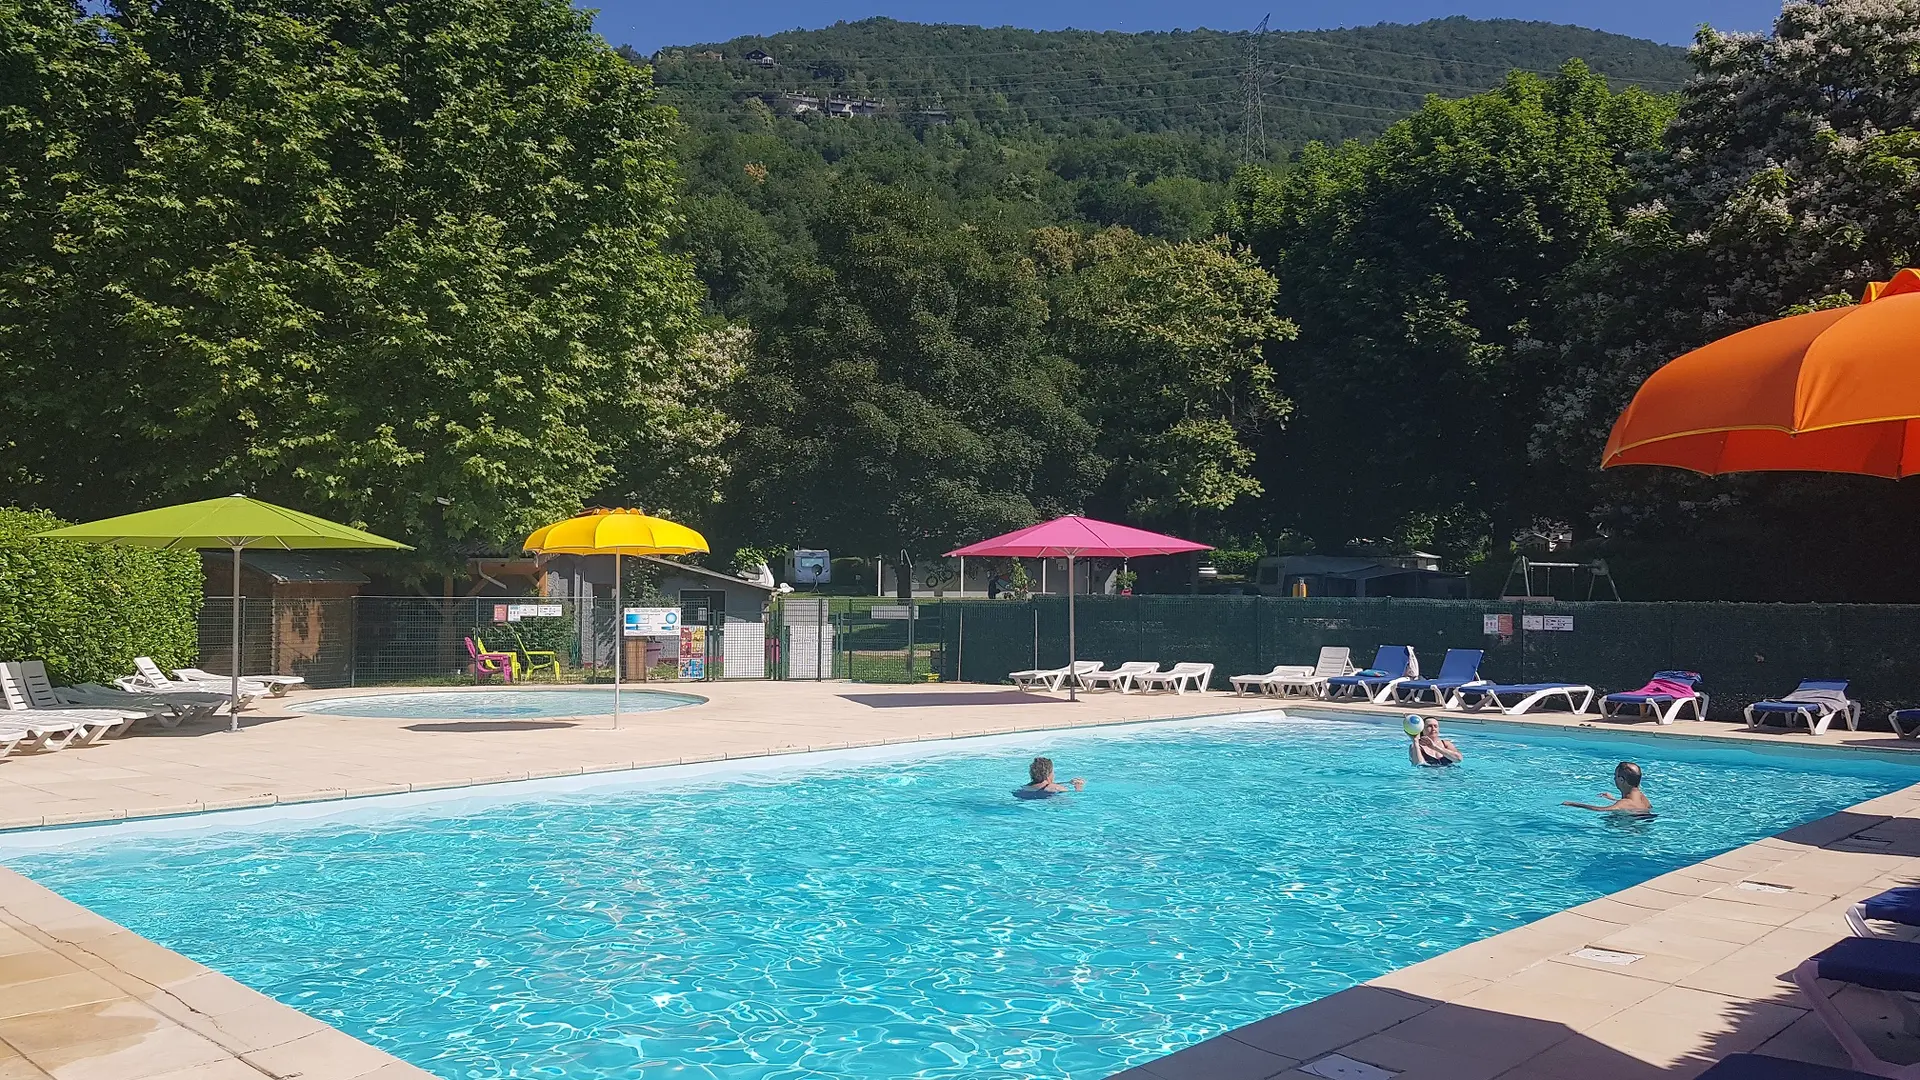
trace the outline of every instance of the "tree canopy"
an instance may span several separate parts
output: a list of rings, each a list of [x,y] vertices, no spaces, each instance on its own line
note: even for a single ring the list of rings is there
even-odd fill
[[[440,568],[589,502],[634,502],[704,527],[718,546],[926,554],[1056,513],[1082,510],[1245,544],[1425,546],[1464,564],[1500,565],[1529,530],[1615,560],[1632,595],[1920,600],[1920,577],[1893,556],[1920,522],[1920,488],[1823,477],[1702,478],[1595,466],[1608,426],[1647,372],[1713,337],[1808,307],[1842,303],[1914,258],[1920,191],[1920,0],[1789,3],[1770,36],[1702,34],[1691,53],[1549,24],[1458,21],[1272,36],[1263,43],[1266,143],[1237,141],[1246,34],[1083,34],[866,22],[661,52],[657,67],[610,47],[562,0],[173,1],[140,5],[14,0],[0,29],[0,374],[10,395],[0,450],[5,499],[79,518],[239,488],[409,539]],[[1767,527],[1781,519],[1846,523],[1816,532]]]
[[[613,486],[615,461],[642,444],[664,462],[711,452],[723,430],[702,397],[700,293],[697,278],[664,247],[674,224],[669,112],[655,104],[647,75],[619,58],[563,0],[323,0],[294,9],[261,0],[184,0],[110,7],[102,16],[49,0],[30,0],[0,53],[14,69],[0,83],[10,132],[0,182],[0,345],[17,433],[0,453],[28,499],[73,515],[94,516],[164,499],[241,489],[407,537],[430,551],[503,542]],[[657,489],[713,490],[711,464]]]

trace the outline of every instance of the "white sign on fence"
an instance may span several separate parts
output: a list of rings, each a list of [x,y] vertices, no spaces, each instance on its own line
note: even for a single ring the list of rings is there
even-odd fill
[[[623,614],[624,636],[631,637],[668,636],[677,637],[680,632],[680,612],[678,608],[626,608]]]
[[[1540,631],[1545,629],[1544,624],[1544,616],[1536,615],[1522,615],[1522,629],[1528,631]]]
[[[1574,617],[1567,615],[1550,615],[1543,617],[1543,629],[1547,631],[1572,631],[1574,627]]]

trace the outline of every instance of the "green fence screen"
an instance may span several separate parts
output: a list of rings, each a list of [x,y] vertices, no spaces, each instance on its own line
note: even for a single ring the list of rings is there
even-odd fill
[[[1312,664],[1322,646],[1348,646],[1356,664],[1366,665],[1378,644],[1413,645],[1424,673],[1437,673],[1446,648],[1484,649],[1482,676],[1502,682],[1567,681],[1590,684],[1602,692],[1636,689],[1656,670],[1675,668],[1701,672],[1716,717],[1733,718],[1750,701],[1787,694],[1802,678],[1847,678],[1877,727],[1890,707],[1920,704],[1920,606],[1593,602],[1583,603],[1209,596],[1076,597],[1078,657],[1114,664],[1130,660],[1213,662],[1216,687],[1225,688],[1231,675],[1266,671],[1277,664]],[[946,601],[928,612],[922,633],[932,639],[937,625],[941,678],[990,683],[1004,682],[1007,672],[1035,666],[1060,666],[1067,660],[1065,599],[1044,596],[1028,601]],[[1487,617],[1507,617],[1512,632],[1488,633]]]

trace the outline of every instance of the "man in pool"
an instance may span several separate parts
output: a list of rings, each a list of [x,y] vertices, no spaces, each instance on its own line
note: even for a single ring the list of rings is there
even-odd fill
[[[1570,801],[1563,802],[1562,805],[1591,811],[1651,816],[1653,812],[1648,798],[1642,790],[1642,772],[1639,766],[1632,762],[1620,762],[1614,772],[1614,781],[1621,794],[1603,793],[1598,797],[1608,801],[1608,805],[1593,805]]]
[[[1029,769],[1030,783],[1016,790],[1015,795],[1021,798],[1044,798],[1068,791],[1068,787],[1056,782],[1054,774],[1054,765],[1050,758],[1038,757],[1032,761]],[[1070,781],[1072,791],[1082,791],[1086,782],[1081,778],[1075,778]]]
[[[1447,766],[1463,761],[1463,755],[1452,742],[1441,735],[1437,718],[1427,717],[1421,725],[1419,733],[1411,738],[1409,754],[1411,762],[1417,766]]]

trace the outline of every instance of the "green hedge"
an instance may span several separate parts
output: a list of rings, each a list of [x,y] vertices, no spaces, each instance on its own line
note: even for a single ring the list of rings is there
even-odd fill
[[[55,682],[105,681],[132,673],[134,656],[150,655],[164,668],[192,665],[197,656],[197,617],[203,597],[201,561],[196,552],[150,551],[34,538],[34,533],[67,524],[44,512],[0,508],[0,661],[44,659]]]

